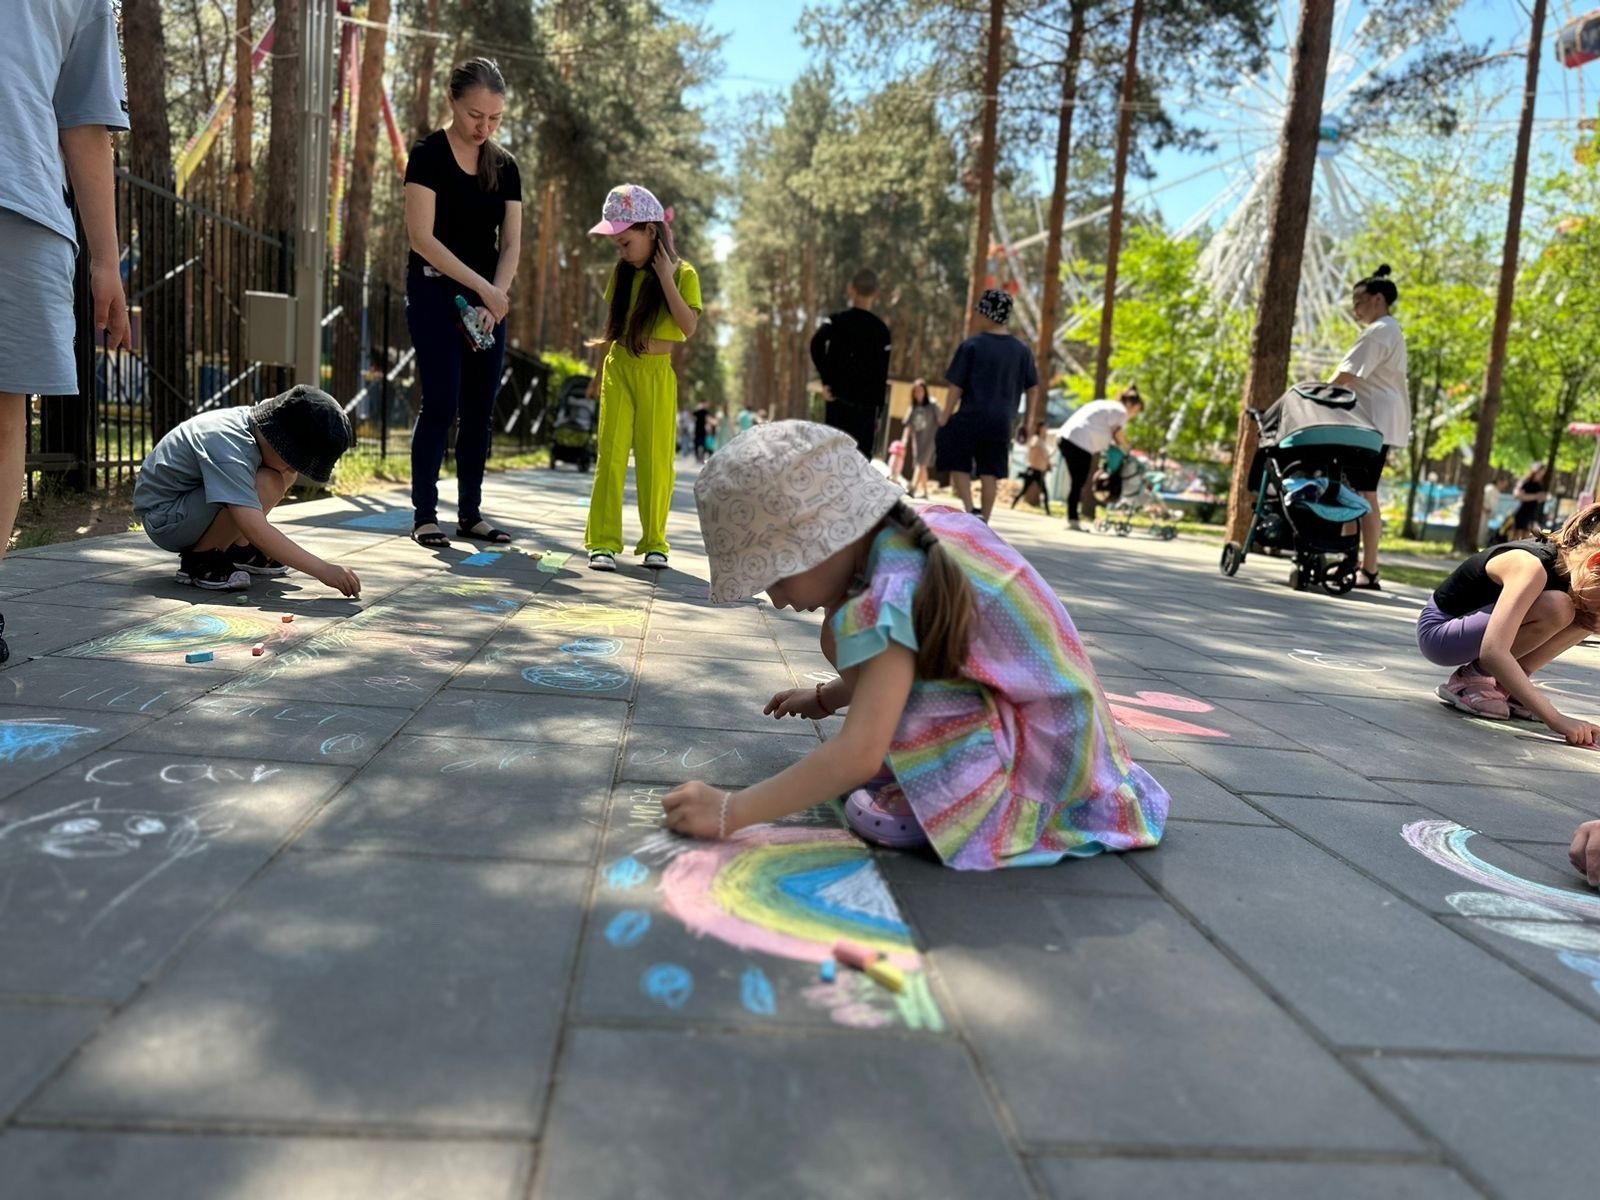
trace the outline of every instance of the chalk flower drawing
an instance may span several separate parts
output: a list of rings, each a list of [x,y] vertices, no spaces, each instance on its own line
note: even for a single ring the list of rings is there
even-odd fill
[[[147,868],[107,901],[79,931],[84,938],[131,896],[177,863],[205,851],[211,839],[231,829],[231,825],[206,825],[202,822],[234,801],[215,801],[173,811],[104,806],[98,797],[0,825],[0,874],[19,872],[26,864],[43,860],[56,862],[53,872],[66,896],[77,901],[89,890],[62,872],[61,863],[131,858]]]

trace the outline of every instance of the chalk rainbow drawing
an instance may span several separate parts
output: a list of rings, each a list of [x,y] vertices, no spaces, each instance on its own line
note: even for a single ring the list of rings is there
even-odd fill
[[[1446,901],[1455,911],[1479,927],[1556,952],[1564,966],[1588,977],[1595,991],[1600,992],[1600,923],[1600,898],[1526,880],[1483,860],[1467,847],[1475,832],[1449,821],[1430,820],[1410,823],[1401,830],[1405,841],[1429,860],[1465,878],[1493,890],[1489,892],[1462,892],[1449,895]]]
[[[60,754],[81,737],[92,735],[99,731],[92,727],[61,723],[48,719],[0,720],[0,763],[43,761]]]
[[[766,825],[752,827],[725,841],[705,844],[680,853],[666,866],[660,885],[667,910],[695,934],[711,936],[738,948],[816,964],[829,959],[835,941],[846,938],[882,951],[893,964],[909,972],[922,970],[909,930],[873,861],[859,839],[846,831]]]
[[[255,615],[212,612],[200,608],[171,612],[107,635],[84,642],[60,651],[63,656],[84,658],[113,657],[141,660],[169,658],[178,653],[207,649],[246,648],[258,642],[275,642],[283,639],[282,622],[269,622]]]

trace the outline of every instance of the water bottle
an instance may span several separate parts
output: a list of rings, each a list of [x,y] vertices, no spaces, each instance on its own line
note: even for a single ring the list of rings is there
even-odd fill
[[[464,297],[458,294],[455,299],[459,322],[464,334],[476,350],[486,350],[493,346],[493,338],[482,329],[475,310]]]

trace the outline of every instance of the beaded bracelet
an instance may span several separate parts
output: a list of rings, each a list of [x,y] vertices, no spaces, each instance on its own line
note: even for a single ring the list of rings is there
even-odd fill
[[[727,817],[731,796],[731,791],[725,791],[722,795],[719,814],[718,837],[720,841],[727,837]]]
[[[828,708],[823,698],[824,683],[818,682],[815,689],[816,701],[824,716],[827,717],[834,715],[837,710],[832,710]]]

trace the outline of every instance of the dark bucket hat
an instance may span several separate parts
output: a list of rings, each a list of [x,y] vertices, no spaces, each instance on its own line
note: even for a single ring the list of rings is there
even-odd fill
[[[250,421],[272,448],[297,473],[319,483],[327,483],[341,455],[354,444],[354,437],[345,413],[333,397],[319,389],[297,384],[287,392],[255,404],[251,410]]]

